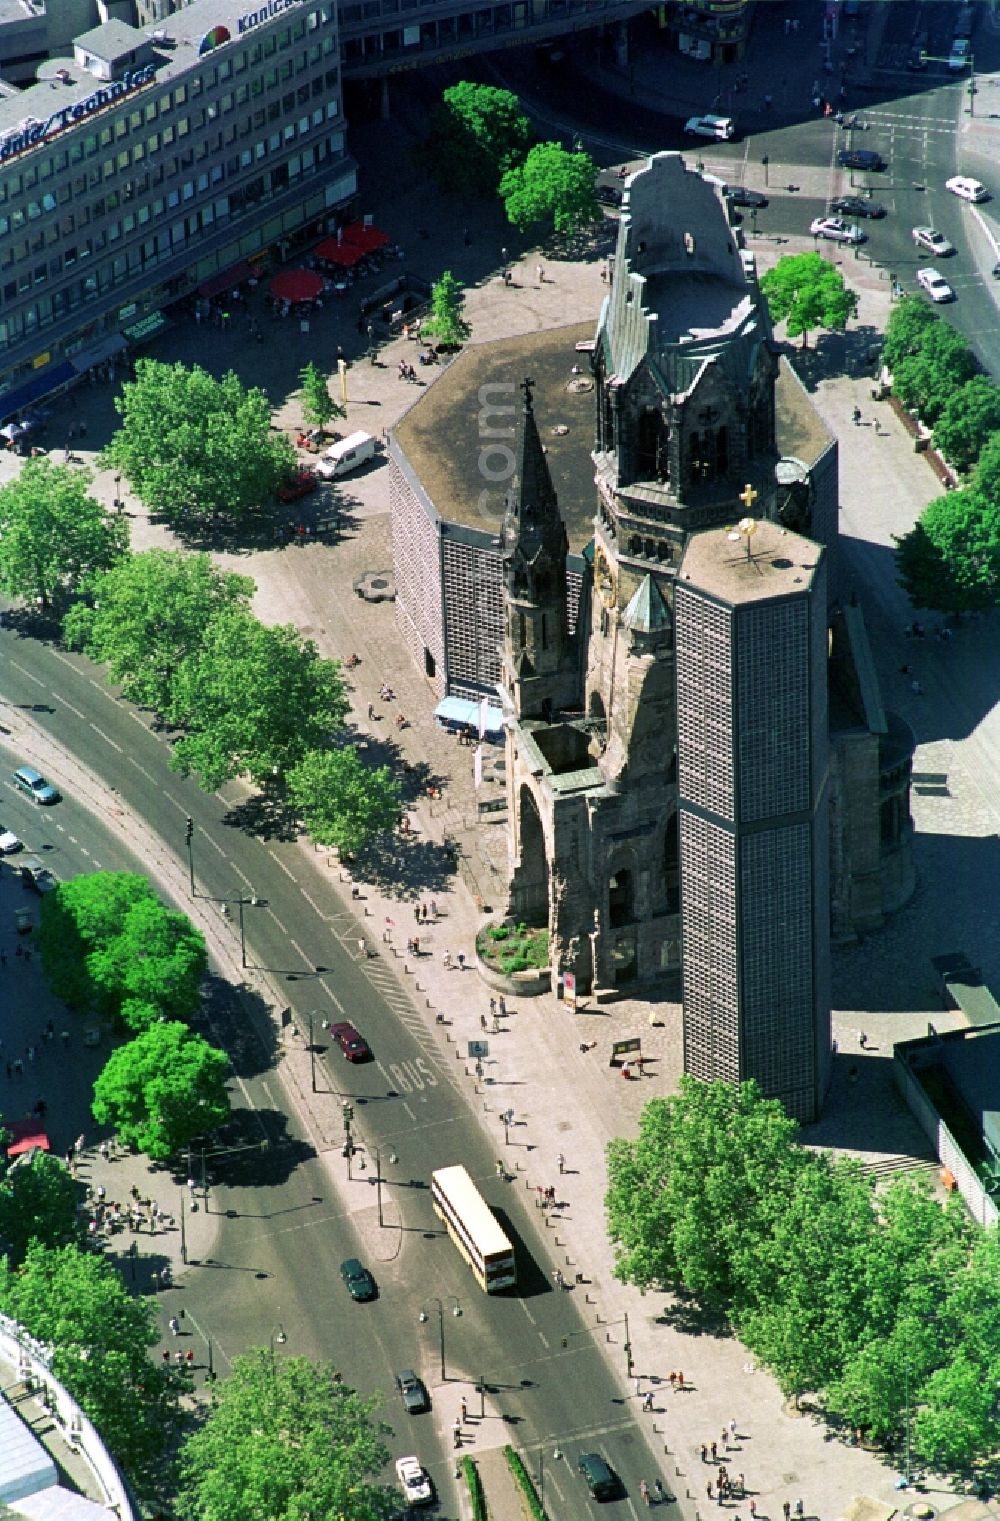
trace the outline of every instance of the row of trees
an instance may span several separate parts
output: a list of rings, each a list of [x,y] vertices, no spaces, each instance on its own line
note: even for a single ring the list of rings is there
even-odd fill
[[[786,1395],[818,1395],[830,1419],[892,1445],[909,1433],[915,1457],[929,1464],[965,1471],[995,1450],[1000,1361],[1000,1302],[995,1291],[1000,1262],[1000,1238],[976,1231],[957,1198],[942,1209],[927,1187],[909,1179],[896,1179],[879,1195],[859,1164],[802,1148],[780,1103],[763,1099],[756,1085],[701,1084],[685,1077],[677,1095],[646,1105],[637,1140],[611,1142],[606,1204],[618,1278],[641,1287],[672,1291],[727,1317],[740,1337],[773,1371]]]
[[[593,221],[600,212],[595,198],[596,167],[591,157],[578,146],[569,151],[556,142],[536,142],[534,131],[515,94],[507,90],[464,81],[446,89],[432,115],[430,131],[420,150],[423,162],[445,190],[461,197],[500,197],[509,222],[522,232],[533,226],[548,227],[561,234],[570,234]]]
[[[887,327],[883,358],[891,373],[894,395],[933,429],[933,443],[966,479],[965,486],[931,501],[909,533],[896,538],[896,562],[899,579],[914,606],[949,613],[990,609],[1000,601],[1000,388],[979,372],[974,355],[963,339],[919,298],[906,297],[894,308]]]
[[[103,663],[128,699],[153,710],[165,725],[179,731],[170,763],[184,775],[193,774],[207,791],[240,774],[267,788],[283,787],[315,840],[355,851],[374,833],[394,826],[401,806],[400,786],[388,767],[369,768],[353,746],[342,742],[348,703],[338,664],[320,656],[313,642],[302,640],[292,625],[266,626],[256,619],[250,605],[255,585],[250,578],[217,569],[207,555],[153,549],[136,555],[123,555],[113,566],[89,578],[89,597],[71,607],[62,624],[67,643]]]

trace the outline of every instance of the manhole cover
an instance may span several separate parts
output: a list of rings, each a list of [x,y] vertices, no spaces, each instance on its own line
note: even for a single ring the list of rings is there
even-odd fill
[[[594,383],[592,379],[582,375],[572,377],[567,386],[567,390],[572,394],[581,394],[589,392],[593,389]]]

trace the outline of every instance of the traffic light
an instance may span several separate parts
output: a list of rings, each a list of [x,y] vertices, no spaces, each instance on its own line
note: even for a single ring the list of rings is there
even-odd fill
[[[187,816],[186,821],[186,839],[189,844],[193,838],[194,824],[193,819],[191,816]]]

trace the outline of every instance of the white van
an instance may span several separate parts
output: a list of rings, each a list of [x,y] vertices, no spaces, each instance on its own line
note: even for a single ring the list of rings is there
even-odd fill
[[[376,440],[366,432],[357,431],[333,445],[323,453],[315,463],[315,472],[325,479],[334,479],[345,475],[355,470],[374,456],[377,448]]]
[[[735,124],[733,118],[710,114],[690,118],[686,121],[684,129],[685,134],[713,138],[717,140],[731,140],[735,133]]]
[[[945,188],[952,193],[961,198],[971,202],[978,203],[989,199],[989,194],[983,185],[976,180],[965,176],[954,176],[945,181]]]

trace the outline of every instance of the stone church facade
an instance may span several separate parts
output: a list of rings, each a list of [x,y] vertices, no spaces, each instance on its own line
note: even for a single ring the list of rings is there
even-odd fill
[[[504,595],[500,690],[506,725],[511,916],[549,926],[554,979],[572,975],[581,991],[676,978],[683,991],[686,1070],[735,1081],[753,1075],[804,1121],[818,1114],[830,1065],[829,941],[875,925],[910,892],[908,784],[912,740],[881,712],[862,619],[836,603],[836,479],[815,480],[799,460],[779,454],[775,400],[778,360],[754,264],[716,188],[672,154],[659,154],[628,181],[612,278],[595,340],[594,543],[573,633],[566,618],[566,534],[537,427],[530,379],[523,386],[515,473],[507,493],[500,545]]]

